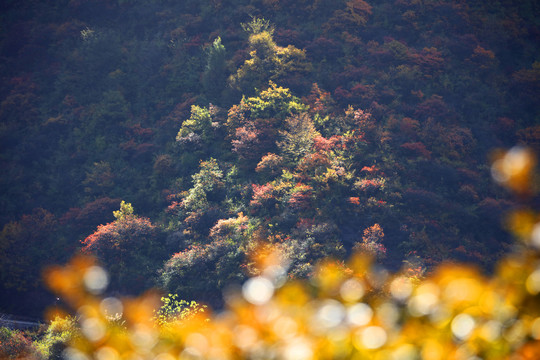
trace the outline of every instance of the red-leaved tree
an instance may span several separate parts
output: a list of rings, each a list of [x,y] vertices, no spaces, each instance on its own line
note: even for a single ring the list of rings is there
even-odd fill
[[[130,204],[122,202],[120,210],[114,212],[116,220],[105,225],[98,226],[97,230],[83,241],[84,246],[83,252],[95,255],[107,269],[111,276],[111,288],[127,293],[137,293],[146,289],[153,285],[152,281],[156,274],[157,270],[165,259],[167,253],[161,237],[161,231],[147,219],[133,214],[133,209]]]

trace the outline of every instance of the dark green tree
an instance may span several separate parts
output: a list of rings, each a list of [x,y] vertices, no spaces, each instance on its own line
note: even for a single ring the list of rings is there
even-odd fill
[[[202,78],[202,82],[205,93],[209,100],[220,103],[222,93],[226,86],[228,74],[227,75],[226,56],[226,50],[219,36],[207,50],[207,63]]]

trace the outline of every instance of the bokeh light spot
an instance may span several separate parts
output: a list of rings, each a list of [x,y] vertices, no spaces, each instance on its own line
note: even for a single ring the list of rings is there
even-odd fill
[[[81,320],[81,330],[84,335],[91,341],[96,342],[100,340],[105,336],[106,332],[106,326],[102,321],[97,318],[92,317],[90,318],[86,318]]]
[[[529,188],[530,174],[531,170],[534,166],[536,160],[532,152],[526,148],[521,146],[515,146],[508,151],[500,158],[493,162],[491,169],[492,176],[494,180],[509,187],[518,192],[526,192]]]
[[[504,170],[504,163],[503,158],[502,158],[493,162],[491,169],[491,174],[494,180],[500,183],[503,183],[509,180],[509,175]]]
[[[146,351],[154,347],[158,340],[156,332],[152,329],[142,324],[136,324],[135,328],[131,334],[131,340],[134,345],[139,349],[143,351]]]
[[[365,290],[363,284],[356,279],[352,278],[343,283],[340,289],[340,294],[343,300],[347,302],[355,302],[359,300],[364,296]]]
[[[67,347],[62,353],[62,359],[71,360],[89,360],[89,357],[84,353],[77,349],[72,347]]]
[[[281,287],[286,282],[287,278],[287,270],[284,266],[280,265],[271,265],[264,269],[263,273],[265,278],[271,279],[274,284],[277,288]]]
[[[416,295],[412,297],[408,304],[408,308],[411,315],[417,317],[423,316],[432,313],[435,309],[438,303],[438,298],[435,294],[431,293],[426,293],[422,294]]]
[[[119,358],[119,354],[114,348],[106,346],[99,348],[95,353],[96,357],[95,355],[96,360],[118,360]]]
[[[526,281],[526,286],[527,290],[530,294],[535,295],[539,293],[540,291],[540,269],[537,269],[529,275]]]
[[[106,288],[109,281],[107,272],[103,268],[99,266],[91,266],[85,271],[83,279],[84,284],[88,291],[94,294],[99,294],[103,292]]]
[[[122,302],[118,299],[114,297],[110,297],[103,299],[100,304],[100,310],[104,316],[114,317],[121,316],[123,313],[123,307]]]
[[[246,325],[239,325],[235,327],[233,332],[234,336],[234,341],[235,345],[242,349],[247,349],[251,347],[256,343],[257,339],[257,334],[255,330],[251,327]]]
[[[363,346],[368,349],[376,349],[382,347],[386,343],[387,339],[387,334],[385,330],[381,327],[377,326],[370,326],[359,331],[358,335],[360,336],[360,341]]]
[[[282,316],[277,319],[274,323],[273,328],[274,333],[279,337],[285,339],[294,337],[296,335],[298,328],[298,324],[291,318],[286,316]]]
[[[502,324],[498,321],[494,320],[491,320],[482,325],[480,332],[480,336],[482,336],[485,340],[489,342],[493,342],[497,340],[501,335],[502,328]]]
[[[292,360],[308,360],[313,358],[313,353],[311,345],[308,341],[302,338],[297,338],[292,341],[285,349],[284,354],[285,359]]]
[[[540,222],[535,224],[531,233],[531,241],[532,245],[536,247],[536,248],[540,248]]]
[[[264,277],[255,277],[250,279],[243,285],[242,290],[243,295],[246,300],[251,303],[255,305],[262,305],[266,303],[271,299],[274,292],[274,286],[271,281]]]
[[[495,161],[492,166],[492,174],[495,180],[499,182],[504,182],[509,181],[512,177],[517,176],[524,172],[530,164],[531,160],[530,155],[526,149],[522,147],[517,146],[512,148],[501,158]]]
[[[390,292],[394,298],[400,301],[404,301],[411,295],[413,288],[411,281],[409,278],[402,276],[396,278],[391,282],[390,287]]]
[[[280,309],[272,303],[267,303],[255,309],[254,314],[257,320],[262,323],[267,323],[275,321],[279,316],[280,314]]]
[[[341,303],[335,300],[325,300],[319,308],[316,314],[316,318],[319,325],[328,328],[332,328],[338,326],[342,322],[345,317],[345,309]]]
[[[367,304],[363,303],[359,303],[350,307],[347,312],[347,318],[350,323],[354,325],[361,326],[365,325],[370,322],[373,316],[373,310]]]
[[[462,340],[466,339],[470,336],[475,326],[475,321],[470,315],[466,314],[458,314],[453,320],[451,324],[451,328],[453,335]]]

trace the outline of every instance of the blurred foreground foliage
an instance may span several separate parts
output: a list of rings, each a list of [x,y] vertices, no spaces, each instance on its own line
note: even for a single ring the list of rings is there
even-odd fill
[[[523,200],[523,207],[509,216],[508,225],[517,238],[514,253],[501,260],[492,275],[488,276],[472,265],[443,263],[426,277],[419,277],[409,269],[393,274],[382,268],[368,254],[359,254],[344,262],[327,259],[319,263],[310,280],[291,280],[286,277],[288,264],[284,263],[282,254],[268,245],[261,244],[259,252],[254,252],[252,264],[260,271],[241,286],[224,291],[225,306],[222,311],[214,313],[199,304],[180,301],[173,295],[163,298],[151,291],[135,298],[118,298],[105,295],[108,278],[107,272],[88,257],[75,257],[67,266],[50,268],[45,275],[48,284],[75,313],[78,324],[76,332],[71,325],[57,331],[49,330],[58,327],[61,311],[53,308],[49,314],[56,317],[46,334],[72,332],[61,355],[69,359],[301,359],[535,359],[540,352],[540,216]],[[494,179],[521,196],[534,194],[537,183],[534,154],[524,148],[514,148],[496,155],[492,170]],[[10,351],[2,338],[2,351]],[[28,358],[30,353],[20,352],[22,358]]]

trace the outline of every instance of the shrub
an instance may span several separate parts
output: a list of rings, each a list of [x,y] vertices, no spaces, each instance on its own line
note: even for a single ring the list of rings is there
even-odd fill
[[[35,343],[37,349],[41,356],[49,360],[59,360],[64,358],[62,353],[67,347],[69,342],[74,340],[81,335],[75,318],[71,317],[56,317],[50,324],[47,329],[43,338]]]
[[[162,327],[167,327],[173,324],[191,319],[199,313],[203,313],[207,307],[206,305],[201,305],[194,301],[189,302],[185,300],[178,300],[178,294],[168,294],[167,296],[161,297],[162,306],[155,313],[155,321]]]
[[[273,153],[269,153],[263,156],[257,166],[255,170],[256,172],[266,174],[270,176],[275,176],[279,174],[283,165],[283,158],[280,156]]]
[[[364,230],[362,242],[357,242],[352,249],[358,252],[363,253],[380,258],[384,258],[386,255],[386,250],[385,246],[381,243],[384,238],[384,233],[382,227],[378,224],[374,224],[374,225]]]
[[[170,260],[166,262],[161,272],[161,284],[166,291],[179,294],[185,299],[190,301],[196,299],[217,306],[221,306],[221,293],[225,286],[233,282],[240,282],[244,278],[241,269],[245,254],[234,241],[220,239],[203,246],[193,246],[187,250],[175,254]]]
[[[12,330],[5,327],[1,327],[0,330],[0,359],[26,359],[31,358],[36,356],[36,350],[33,345],[31,341],[20,331],[16,330]]]

